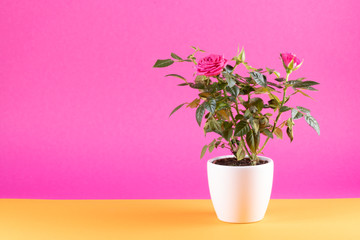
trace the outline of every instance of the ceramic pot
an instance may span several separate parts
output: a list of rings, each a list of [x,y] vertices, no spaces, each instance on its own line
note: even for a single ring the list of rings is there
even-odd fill
[[[207,163],[208,180],[211,198],[217,216],[221,221],[233,223],[247,223],[259,221],[263,219],[267,209],[272,189],[274,165],[272,159],[261,156],[258,158],[268,162],[265,164],[253,166],[227,166],[214,164],[213,162],[218,159],[235,157],[232,154],[227,156],[222,156],[210,159]]]

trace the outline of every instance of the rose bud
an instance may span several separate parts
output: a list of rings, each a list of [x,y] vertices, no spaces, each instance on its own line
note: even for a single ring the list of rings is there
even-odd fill
[[[287,72],[287,73],[291,73],[293,71],[297,70],[302,65],[303,61],[300,60],[295,54],[289,53],[281,53],[280,55],[284,66]]]

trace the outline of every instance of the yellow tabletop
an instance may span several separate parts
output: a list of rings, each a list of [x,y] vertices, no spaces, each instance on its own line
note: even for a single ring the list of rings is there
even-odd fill
[[[295,200],[271,200],[266,216],[263,220],[257,223],[245,224],[235,224],[223,223],[217,219],[210,200],[24,200],[2,199],[0,203],[0,240],[34,239],[38,240],[45,239],[49,240],[62,239],[99,239],[103,240],[120,239],[186,239],[215,239],[219,240],[232,239],[300,239],[304,240],[315,239],[360,240],[360,199]]]

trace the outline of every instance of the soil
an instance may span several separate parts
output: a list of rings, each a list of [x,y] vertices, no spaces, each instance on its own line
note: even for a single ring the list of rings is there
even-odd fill
[[[214,164],[230,166],[252,166],[251,161],[249,158],[245,158],[241,160],[238,161],[236,158],[223,158],[225,159],[220,159],[216,160],[213,162]],[[263,160],[259,160],[259,162],[255,165],[261,165],[267,163],[267,161]]]

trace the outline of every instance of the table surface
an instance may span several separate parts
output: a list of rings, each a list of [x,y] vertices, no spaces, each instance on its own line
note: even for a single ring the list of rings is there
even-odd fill
[[[282,200],[271,200],[265,218],[260,222],[248,224],[231,224],[222,222],[217,219],[210,200],[34,200],[0,199],[0,239],[4,240],[23,239],[49,240],[60,239],[99,239],[103,240],[120,239],[213,239],[307,239],[360,239],[360,199]]]

